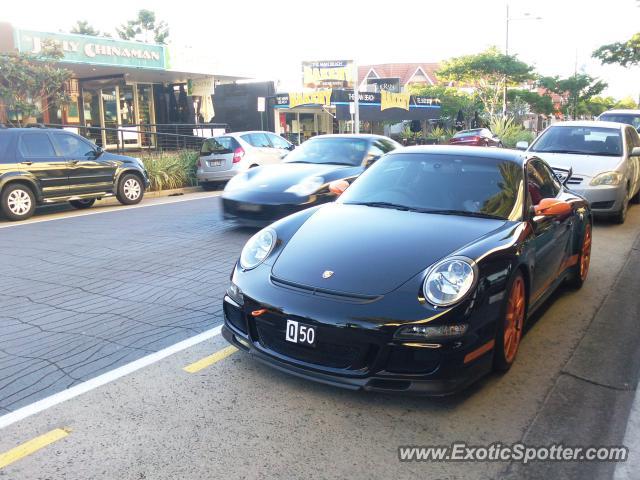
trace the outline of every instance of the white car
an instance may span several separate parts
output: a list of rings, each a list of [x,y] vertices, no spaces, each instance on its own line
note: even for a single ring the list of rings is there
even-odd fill
[[[624,109],[614,109],[602,113],[598,118],[599,121],[605,121],[623,123],[631,125],[640,133],[640,110]]]
[[[588,200],[595,215],[612,217],[617,223],[624,223],[629,203],[640,203],[640,138],[637,132],[631,125],[619,123],[599,121],[570,121],[554,123],[542,132],[530,147],[526,142],[518,142],[517,148],[524,149],[549,163],[560,178],[572,191],[583,196]]]
[[[197,165],[196,175],[201,186],[205,189],[213,189],[217,182],[223,182],[232,179],[236,174],[257,166],[280,163],[287,153],[294,148],[293,144],[281,137],[271,132],[261,131],[248,131],[231,133],[206,139],[203,143]]]

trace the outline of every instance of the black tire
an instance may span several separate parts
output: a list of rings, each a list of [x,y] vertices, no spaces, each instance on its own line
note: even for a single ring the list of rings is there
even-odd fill
[[[502,142],[499,142],[498,144],[498,148],[504,148],[504,146]]]
[[[495,371],[504,372],[509,370],[515,361],[522,336],[527,310],[526,284],[522,273],[518,270],[511,279],[508,286],[505,291],[507,292],[503,301],[499,323],[497,327],[494,349],[493,367]],[[511,335],[516,335],[515,343],[515,350],[512,351],[506,346],[505,337],[507,330],[511,330]],[[511,323],[508,315],[516,313],[512,308],[517,308],[517,317],[511,317],[515,320],[513,321],[514,329],[508,327]],[[517,288],[519,301],[513,302],[514,292]]]
[[[219,189],[219,184],[216,182],[203,182],[199,185],[206,191],[214,191]]]
[[[36,198],[30,187],[20,183],[13,183],[4,188],[0,197],[0,207],[5,217],[12,221],[18,221],[27,219],[33,215],[36,205]]]
[[[628,200],[624,200],[621,208],[612,218],[613,222],[617,224],[623,224],[625,223],[628,210],[629,202]]]
[[[582,236],[580,245],[581,245],[578,257],[577,264],[573,267],[573,271],[568,283],[571,288],[578,289],[582,288],[583,285],[587,278],[591,256],[592,232],[592,225],[590,221],[586,225]]]
[[[95,198],[91,198],[89,199],[73,200],[69,201],[70,205],[77,209],[86,209],[91,208],[94,204],[96,200]]]
[[[125,174],[119,181],[116,196],[119,202],[125,205],[131,205],[138,204],[142,199],[144,195],[144,185],[140,177],[134,174]]]

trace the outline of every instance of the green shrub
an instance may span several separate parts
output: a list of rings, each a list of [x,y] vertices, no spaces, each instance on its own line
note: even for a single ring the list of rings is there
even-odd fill
[[[182,150],[184,151],[153,153],[141,158],[149,175],[151,183],[150,190],[155,191],[180,188],[197,185],[196,172],[196,165],[199,153],[195,151]]]
[[[489,123],[489,127],[492,132],[500,138],[504,146],[508,148],[515,148],[516,143],[519,141],[528,141],[530,144],[534,137],[533,133],[524,129],[523,127],[514,123],[513,117],[493,117]]]

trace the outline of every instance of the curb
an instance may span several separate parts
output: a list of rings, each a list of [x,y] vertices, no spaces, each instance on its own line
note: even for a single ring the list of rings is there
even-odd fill
[[[521,441],[526,445],[554,445],[587,447],[610,446],[622,446],[628,418],[634,400],[640,372],[640,330],[637,325],[640,314],[640,301],[635,293],[640,291],[640,235],[631,248],[627,261],[620,271],[612,290],[603,301],[573,353],[563,368]],[[509,464],[502,479],[537,479],[544,478],[563,479],[603,479],[612,477],[616,462],[575,462],[537,462],[526,465],[519,463]]]
[[[156,191],[146,191],[144,195],[144,199],[160,198],[174,196],[178,196],[197,193],[205,193],[206,191],[200,186],[196,186],[194,187],[186,187],[175,189],[164,190]],[[106,206],[111,205],[119,205],[118,200],[114,197],[107,197],[103,199],[98,201],[100,205]]]

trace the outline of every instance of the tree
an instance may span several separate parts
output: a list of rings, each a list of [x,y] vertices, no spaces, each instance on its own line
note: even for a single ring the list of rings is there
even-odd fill
[[[618,64],[624,67],[627,67],[640,64],[640,31],[624,42],[617,42],[601,46],[592,53],[592,57],[599,59],[602,64]]]
[[[442,86],[422,86],[412,85],[409,92],[414,95],[430,97],[439,99],[441,103],[440,117],[443,123],[448,124],[452,124],[461,109],[465,117],[468,120],[473,117],[474,113],[482,110],[483,106],[474,96],[459,90],[455,88]]]
[[[514,85],[536,78],[533,67],[517,59],[516,55],[506,55],[502,53],[494,46],[478,54],[464,56],[453,58],[445,62],[437,74],[442,80],[456,81],[473,86],[476,94],[488,113],[493,116],[498,109],[502,102],[502,93],[505,85]]]
[[[507,95],[509,102],[517,102],[519,99],[527,104],[531,112],[539,114],[549,115],[553,113],[553,103],[552,98],[548,95],[542,95],[536,92],[532,91],[516,89],[509,89]]]
[[[82,20],[78,20],[72,27],[70,31],[71,33],[84,35],[97,36],[110,36],[101,32],[90,25],[88,21]]]
[[[152,11],[143,9],[138,12],[136,19],[128,21],[115,30],[121,38],[127,40],[138,40],[150,43],[152,38],[155,43],[164,44],[169,35],[169,29],[167,24],[163,21],[156,21],[156,14]]]
[[[574,118],[584,114],[589,113],[588,103],[591,98],[599,94],[608,86],[607,83],[584,73],[578,74],[576,74],[563,80],[557,76],[551,77],[543,77],[539,80],[539,84],[548,90],[561,95],[568,95],[568,101],[564,108],[564,113],[569,115]]]
[[[63,54],[60,46],[50,41],[44,41],[42,47],[42,51],[37,55],[13,52],[0,54],[0,101],[6,112],[9,123],[16,125],[20,125],[32,118],[38,116],[54,106],[59,106],[68,102],[68,96],[65,90],[65,84],[71,76],[71,72],[57,66],[56,61],[62,58]]]

